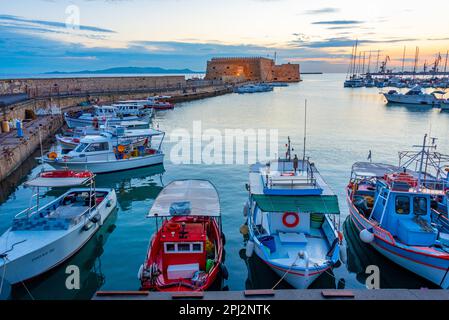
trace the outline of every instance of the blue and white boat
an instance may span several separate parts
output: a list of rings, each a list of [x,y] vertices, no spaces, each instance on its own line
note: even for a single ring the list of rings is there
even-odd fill
[[[273,91],[273,86],[262,83],[258,84],[248,84],[240,86],[235,88],[235,92],[238,93],[242,94],[243,93],[251,93],[266,92]]]
[[[248,257],[255,253],[277,274],[295,288],[305,289],[319,276],[330,269],[339,261],[342,236],[338,231],[339,206],[337,197],[321,177],[313,163],[306,160],[291,159],[289,151],[286,158],[271,161],[266,164],[257,163],[251,166],[249,176],[249,199],[244,211],[247,216],[247,223],[249,231],[249,240],[247,244],[246,253]]]
[[[449,288],[449,248],[447,238],[437,227],[432,218],[433,195],[424,187],[422,170],[416,172],[403,167],[377,163],[365,162],[358,162],[353,165],[351,178],[347,188],[347,201],[352,222],[359,231],[361,240],[369,244],[380,253],[397,264],[445,289]]]

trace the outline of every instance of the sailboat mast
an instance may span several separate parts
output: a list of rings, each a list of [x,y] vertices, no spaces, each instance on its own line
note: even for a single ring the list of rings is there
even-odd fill
[[[402,63],[402,76],[404,73],[405,60],[406,50],[406,46],[404,46],[403,56]]]
[[[306,142],[307,122],[307,99],[305,100],[304,117],[304,138],[303,145],[303,166],[305,162],[306,146]]]
[[[425,134],[424,137],[422,149],[421,156],[420,167],[418,177],[418,187],[417,185],[418,190],[417,191],[419,192],[421,184],[421,178],[423,166],[424,158],[425,148],[426,146],[427,134]]]
[[[445,61],[444,72],[445,74],[447,70],[447,66],[448,60],[449,50],[448,49],[446,54]]]

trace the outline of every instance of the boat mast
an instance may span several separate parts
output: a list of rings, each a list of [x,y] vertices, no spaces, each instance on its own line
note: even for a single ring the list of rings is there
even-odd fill
[[[405,58],[406,52],[406,46],[404,46],[403,56],[402,63],[402,75],[404,75]]]
[[[448,49],[446,55],[445,59],[444,72],[445,74],[447,70],[447,65],[448,59],[449,51]]]
[[[306,138],[307,126],[306,128],[307,120],[307,99],[305,99],[304,116],[304,131],[303,154],[303,171],[304,169],[305,160],[306,148]]]
[[[354,54],[354,50],[355,46],[353,45],[352,49],[351,54],[350,64],[349,65],[346,79],[350,78],[352,73],[353,66]]]

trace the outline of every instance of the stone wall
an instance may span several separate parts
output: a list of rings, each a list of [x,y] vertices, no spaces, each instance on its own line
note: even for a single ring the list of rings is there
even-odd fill
[[[21,94],[25,93],[31,97],[40,97],[60,95],[70,95],[82,93],[115,92],[119,91],[152,89],[163,88],[180,88],[186,85],[186,81],[184,76],[134,76],[132,77],[97,77],[63,78],[45,78],[35,79],[31,78],[23,79],[10,79],[0,80],[0,95]]]
[[[252,57],[248,58],[240,57],[234,57],[230,58],[213,58],[207,62],[206,80],[221,80],[227,82],[259,81],[268,82],[274,81],[285,82],[299,82],[300,80],[299,64],[291,64],[275,65],[274,60],[260,57]]]
[[[300,80],[300,68],[299,64],[293,64],[287,63],[289,64],[276,65],[274,66],[273,71],[273,81],[288,82],[299,82]]]

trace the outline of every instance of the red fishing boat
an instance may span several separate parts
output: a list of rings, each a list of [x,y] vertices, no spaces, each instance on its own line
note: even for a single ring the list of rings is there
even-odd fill
[[[222,232],[220,207],[218,194],[215,188],[210,182],[203,180],[179,180],[172,182],[165,187],[158,196],[149,212],[148,217],[155,218],[157,231],[152,238],[144,264],[140,267],[139,276],[142,290],[173,291],[203,291],[209,288],[220,275],[226,280],[227,272],[222,260],[223,256],[224,237]]]

